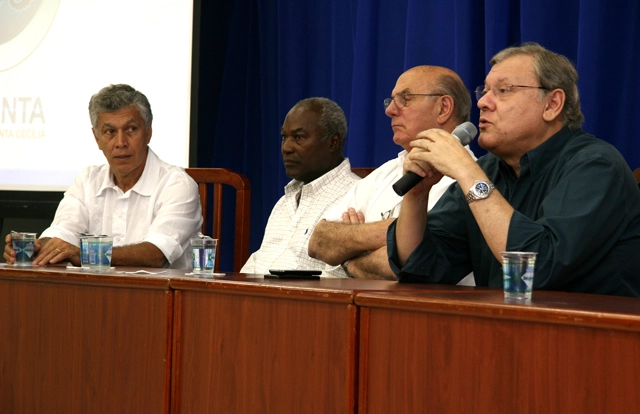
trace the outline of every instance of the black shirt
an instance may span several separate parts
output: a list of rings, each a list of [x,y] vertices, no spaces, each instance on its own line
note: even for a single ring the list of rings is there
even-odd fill
[[[571,131],[565,127],[538,147],[524,154],[520,161],[520,177],[516,176],[512,169],[501,159],[491,154],[481,157],[478,162],[496,188],[515,210],[510,222],[506,250],[538,252],[534,275],[534,289],[544,289],[640,297],[640,191],[632,173],[622,156],[613,146],[581,130]],[[397,265],[395,222],[388,229],[388,248],[390,265],[401,281],[419,281],[437,283],[456,283],[473,270],[477,286],[502,287],[502,267],[489,248],[466,201],[464,192],[455,182],[428,214],[428,225],[422,241],[401,269]]]

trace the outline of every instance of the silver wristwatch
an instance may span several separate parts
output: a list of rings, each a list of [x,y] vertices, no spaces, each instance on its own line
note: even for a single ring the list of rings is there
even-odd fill
[[[466,195],[466,199],[468,203],[478,200],[484,199],[488,197],[495,188],[494,184],[489,181],[475,180],[473,185],[469,191]]]

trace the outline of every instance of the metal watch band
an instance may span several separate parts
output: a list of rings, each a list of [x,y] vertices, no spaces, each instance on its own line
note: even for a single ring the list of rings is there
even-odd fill
[[[479,180],[475,180],[473,185],[466,195],[467,204],[477,200],[486,199],[491,193],[495,189],[495,185],[491,181]],[[486,193],[482,195],[478,195],[475,190],[478,184],[486,185],[487,189]]]

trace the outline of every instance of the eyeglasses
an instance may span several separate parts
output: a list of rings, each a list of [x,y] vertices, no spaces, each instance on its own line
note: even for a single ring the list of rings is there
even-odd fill
[[[515,88],[535,88],[539,89],[548,90],[547,88],[539,86],[513,85],[509,84],[505,84],[498,87],[488,88],[483,85],[478,86],[474,91],[476,96],[477,100],[479,100],[483,97],[490,91],[499,99],[503,99],[509,96],[513,92],[512,89]]]
[[[398,108],[404,108],[407,104],[407,97],[416,96],[444,96],[444,94],[438,94],[434,93],[428,94],[406,93],[399,93],[392,97],[386,98],[383,102],[384,107],[385,111],[389,105],[394,101]]]

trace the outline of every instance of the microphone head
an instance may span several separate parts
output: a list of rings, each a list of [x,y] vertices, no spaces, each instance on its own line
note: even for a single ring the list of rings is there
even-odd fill
[[[470,122],[464,122],[456,127],[452,132],[452,135],[456,136],[464,147],[467,145],[476,137],[477,133],[477,128]]]

